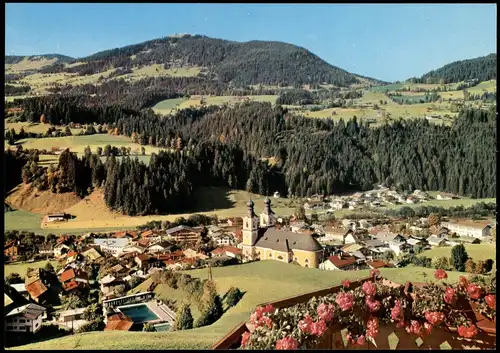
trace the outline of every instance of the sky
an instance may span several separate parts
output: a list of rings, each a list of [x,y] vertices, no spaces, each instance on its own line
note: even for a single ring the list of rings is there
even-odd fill
[[[418,76],[454,61],[474,58],[496,52],[496,4],[369,4],[148,4],[127,3],[115,4],[95,3],[91,4],[63,3],[42,4],[38,3],[6,3],[6,55],[31,55],[55,53],[76,57],[83,57],[100,51],[137,43],[177,33],[201,34],[211,37],[238,41],[261,40],[283,41],[306,48],[329,63],[353,73],[388,81],[404,80],[411,77]]]

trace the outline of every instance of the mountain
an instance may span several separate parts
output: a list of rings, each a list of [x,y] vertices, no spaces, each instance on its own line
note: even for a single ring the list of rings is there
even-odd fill
[[[64,62],[69,62],[75,59],[68,56],[67,56],[59,54],[45,54],[43,55],[21,56],[10,55],[6,55],[5,58],[5,64],[15,64],[20,62],[23,60],[34,61],[43,60],[43,59],[47,60],[51,60],[56,59],[57,61]]]
[[[456,61],[446,65],[438,69],[429,72],[425,74],[420,78],[421,82],[438,83],[442,80],[446,83],[453,83],[471,80],[485,81],[492,80],[497,78],[497,54],[493,53],[486,56],[466,60]]]
[[[7,55],[5,57],[5,74],[17,74],[23,72],[25,74],[35,72],[45,67],[53,65],[57,63],[67,63],[73,61],[74,59],[70,57],[64,55],[56,54],[46,54],[42,55],[23,56]]]
[[[331,84],[343,87],[354,85],[379,85],[382,81],[353,74],[329,64],[306,49],[288,43],[269,41],[260,41],[238,42],[211,38],[199,35],[185,35],[181,37],[166,37],[120,48],[108,50],[75,60],[79,65],[67,67],[58,61],[49,67],[44,68],[44,73],[73,72],[81,75],[101,73],[108,70],[121,68],[121,72],[129,72],[133,69],[159,64],[164,66],[164,69],[199,68],[199,76],[240,87],[250,85],[279,85],[284,86],[310,84]]]

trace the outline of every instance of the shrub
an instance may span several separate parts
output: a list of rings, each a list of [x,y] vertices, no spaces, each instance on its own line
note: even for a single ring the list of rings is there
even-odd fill
[[[449,260],[448,258],[443,256],[436,259],[433,263],[433,267],[437,269],[450,270],[450,265]]]
[[[232,307],[236,305],[240,300],[242,298],[243,294],[239,289],[239,288],[232,287],[228,292],[226,299],[226,304],[227,302],[228,307]]]
[[[485,261],[484,268],[484,272],[486,273],[490,272],[493,268],[494,261],[492,259],[488,259]]]
[[[156,332],[156,330],[153,324],[149,323],[145,323],[143,327],[143,332]]]
[[[454,269],[461,272],[464,272],[465,268],[465,264],[468,258],[468,255],[465,248],[463,244],[459,244],[459,245],[454,246],[451,251],[451,263]]]
[[[130,288],[132,289],[136,287],[141,283],[142,283],[142,279],[140,277],[134,276],[130,279],[129,284]]]
[[[15,284],[24,283],[24,281],[18,273],[10,273],[6,278],[7,283],[10,284]]]
[[[190,307],[187,303],[183,303],[178,310],[176,316],[176,320],[174,325],[174,329],[177,330],[183,330],[192,329],[193,327],[193,319]]]
[[[477,274],[483,274],[485,269],[485,261],[479,260],[475,265],[474,269],[474,273]]]
[[[475,273],[475,269],[476,265],[472,259],[468,259],[465,263],[465,271],[472,274],[473,273]]]
[[[420,254],[423,250],[423,246],[419,244],[415,245],[413,248],[414,252],[416,255]]]
[[[200,327],[210,325],[216,321],[222,316],[223,312],[222,300],[219,295],[215,295],[209,302],[205,304],[205,309],[200,316],[197,321],[195,326]]]
[[[187,274],[182,274],[179,279],[177,285],[180,289],[185,289],[187,286],[192,280],[191,276]]]
[[[104,329],[105,325],[103,321],[104,320],[98,319],[83,325],[75,332],[79,333],[95,331],[101,331]]]

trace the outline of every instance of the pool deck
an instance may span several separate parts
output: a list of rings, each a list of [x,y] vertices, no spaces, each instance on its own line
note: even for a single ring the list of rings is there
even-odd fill
[[[159,317],[162,322],[167,322],[171,324],[175,321],[176,314],[169,307],[162,303],[163,304],[161,304],[155,300],[154,300],[147,303],[149,309]]]

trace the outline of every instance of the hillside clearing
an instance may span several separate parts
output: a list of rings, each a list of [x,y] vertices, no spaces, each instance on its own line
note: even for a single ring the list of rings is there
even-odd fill
[[[232,286],[240,288],[245,294],[239,303],[234,307],[229,309],[222,318],[210,326],[184,331],[155,333],[133,332],[94,332],[83,334],[78,334],[57,339],[16,347],[14,349],[128,349],[207,349],[242,321],[249,319],[249,315],[259,304],[332,286],[339,285],[343,279],[355,280],[369,276],[369,270],[352,272],[346,271],[323,271],[268,260],[245,264],[232,266],[213,268],[212,273],[219,293],[224,293]],[[408,280],[418,282],[435,281],[433,274],[435,270],[424,268],[403,268],[401,269],[382,269],[381,274],[386,278],[403,284]],[[187,271],[192,277],[207,278],[208,272],[204,269]],[[453,272],[448,272],[450,282],[457,281],[461,273]]]
[[[29,268],[42,268],[46,266],[46,264],[50,262],[54,267],[56,266],[57,262],[58,261],[52,260],[53,261],[43,260],[44,261],[39,261],[31,263],[25,262],[21,263],[7,264],[4,265],[4,279],[12,273],[18,273],[23,279],[26,275],[28,267]]]

